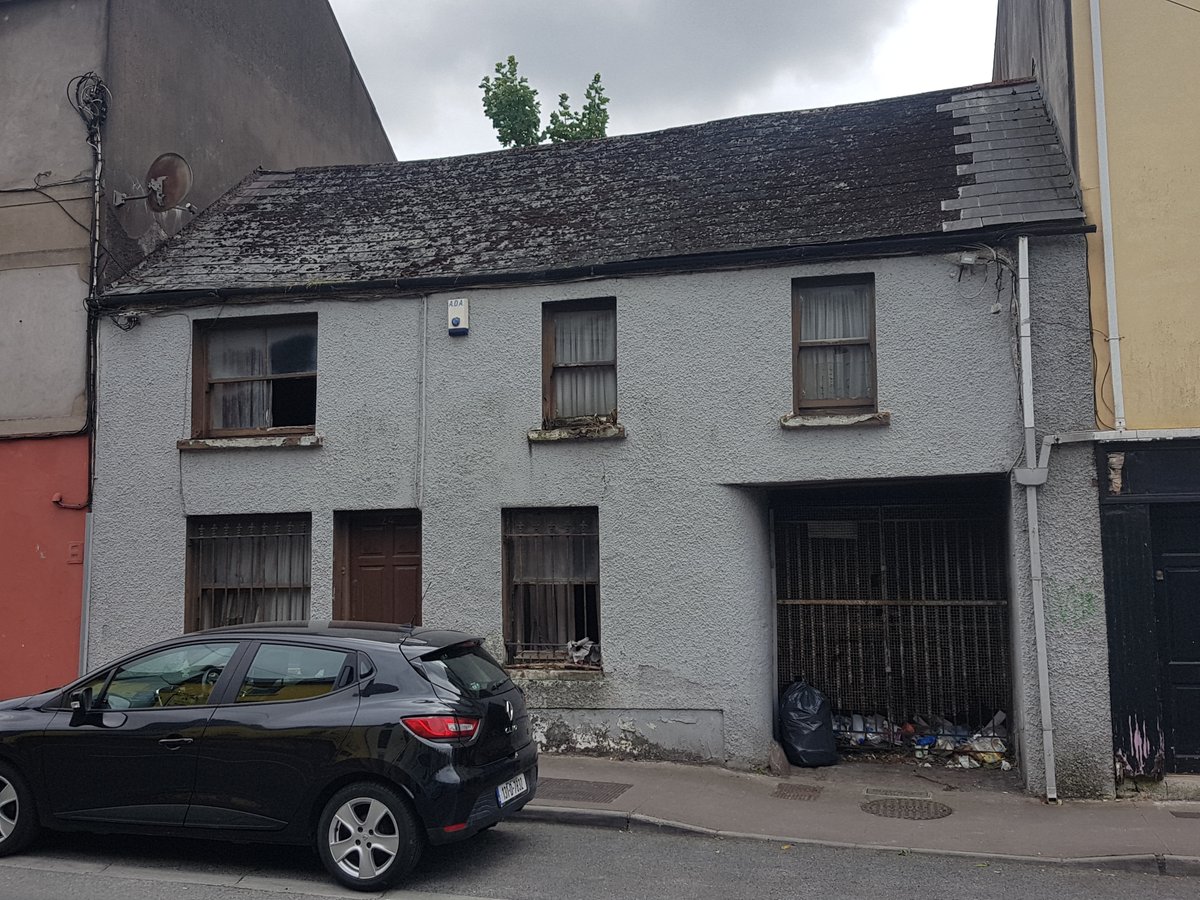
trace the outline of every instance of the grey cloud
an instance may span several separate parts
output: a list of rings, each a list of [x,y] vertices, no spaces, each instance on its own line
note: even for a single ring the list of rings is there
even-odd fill
[[[853,79],[866,62],[876,41],[902,18],[906,4],[900,0],[827,0],[743,0],[737,4],[707,0],[610,0],[601,4],[543,0],[333,0],[336,13],[400,157],[480,151],[497,147],[480,105],[479,81],[501,59],[514,54],[538,91],[546,115],[564,90],[578,104],[593,73],[601,71],[607,92],[612,97],[610,133],[625,133],[740,114],[739,99],[765,90],[781,77],[800,83],[828,83]]]

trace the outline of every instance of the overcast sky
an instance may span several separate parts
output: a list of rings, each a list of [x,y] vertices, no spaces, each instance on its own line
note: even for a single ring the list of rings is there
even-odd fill
[[[578,108],[591,75],[600,71],[610,102],[609,134],[634,133],[752,113],[826,106],[990,81],[996,0],[592,0],[332,0],[332,4],[399,159],[449,156],[500,149],[482,109],[479,82],[501,60],[513,54],[541,100],[544,121],[564,91]]]

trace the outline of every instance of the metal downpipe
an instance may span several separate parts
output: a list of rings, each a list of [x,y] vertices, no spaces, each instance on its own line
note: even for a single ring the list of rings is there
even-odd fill
[[[1037,488],[1035,484],[1026,484],[1027,519],[1039,694],[1039,701],[1046,785],[1046,800],[1057,801],[1055,755],[1048,664]],[[1025,450],[1025,465],[1032,468],[1037,465],[1037,446],[1033,398],[1028,236],[1018,238],[1018,294],[1022,405],[1024,414]]]

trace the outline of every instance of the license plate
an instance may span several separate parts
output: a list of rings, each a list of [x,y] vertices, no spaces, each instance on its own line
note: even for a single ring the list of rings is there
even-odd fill
[[[501,806],[524,793],[527,788],[527,782],[525,774],[521,774],[502,784],[496,789],[498,802]]]

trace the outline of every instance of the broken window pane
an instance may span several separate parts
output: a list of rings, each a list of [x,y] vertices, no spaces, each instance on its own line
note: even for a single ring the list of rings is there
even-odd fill
[[[290,318],[281,324],[258,324],[223,326],[202,332],[205,354],[200,366],[206,366],[207,424],[197,430],[201,433],[228,431],[250,431],[286,427],[310,427],[315,425],[317,364],[316,357],[316,321],[310,316],[302,323]]]

